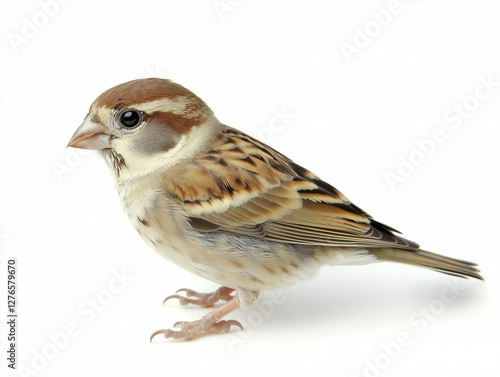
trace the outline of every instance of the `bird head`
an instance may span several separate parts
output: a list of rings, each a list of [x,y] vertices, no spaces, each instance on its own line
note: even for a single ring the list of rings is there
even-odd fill
[[[176,164],[184,159],[193,157],[214,139],[214,128],[220,125],[210,108],[196,95],[182,86],[165,79],[150,78],[130,81],[111,88],[100,95],[92,104],[82,124],[69,141],[68,146],[78,148],[99,150],[105,158],[113,173],[118,177],[124,179],[151,173]]]

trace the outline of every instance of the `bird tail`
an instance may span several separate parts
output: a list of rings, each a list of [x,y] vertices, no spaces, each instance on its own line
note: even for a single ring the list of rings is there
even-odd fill
[[[384,249],[371,249],[370,253],[376,256],[379,261],[389,261],[403,263],[431,269],[443,273],[463,278],[472,277],[480,280],[484,280],[477,268],[475,268],[476,264],[466,261],[461,260],[422,250],[411,251],[413,250],[382,248]]]

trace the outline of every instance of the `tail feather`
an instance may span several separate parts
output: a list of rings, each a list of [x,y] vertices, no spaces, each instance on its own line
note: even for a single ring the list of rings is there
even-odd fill
[[[414,251],[401,249],[371,249],[370,253],[374,255],[381,261],[390,261],[403,263],[423,267],[454,276],[465,278],[470,277],[475,278],[480,280],[484,280],[479,270],[473,266],[478,266],[474,263],[465,261],[422,250],[418,250]]]

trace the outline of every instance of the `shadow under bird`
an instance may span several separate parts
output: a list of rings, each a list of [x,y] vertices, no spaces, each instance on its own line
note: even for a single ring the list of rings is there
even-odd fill
[[[203,100],[187,89],[167,79],[150,78],[135,80],[118,85],[102,93],[92,104],[88,114],[69,142],[70,147],[98,150],[109,166],[125,213],[145,242],[164,258],[195,274],[221,285],[214,293],[200,293],[184,288],[166,299],[178,299],[182,305],[193,304],[209,308],[219,301],[226,302],[197,321],[175,323],[173,329],[157,330],[151,337],[162,334],[165,338],[186,339],[209,332],[228,332],[232,325],[242,327],[237,321],[222,318],[239,307],[248,308],[256,301],[261,291],[275,289],[312,277],[324,265],[358,265],[382,261],[398,262],[427,268],[455,276],[482,279],[475,264],[422,250],[417,243],[405,239],[394,229],[375,220],[332,186],[272,148],[239,130],[220,123]]]

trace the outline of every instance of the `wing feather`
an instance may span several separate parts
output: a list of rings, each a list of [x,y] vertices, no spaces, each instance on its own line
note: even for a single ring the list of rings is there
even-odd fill
[[[351,202],[339,191],[310,172],[261,142],[232,128],[228,128],[223,131],[211,150],[199,156],[189,163],[171,169],[164,177],[164,188],[168,197],[183,207],[189,215],[193,227],[201,231],[212,232],[225,232],[266,239],[273,241],[298,244],[352,247],[390,247],[417,250],[418,245],[395,234],[396,230],[376,221],[369,215]]]

